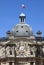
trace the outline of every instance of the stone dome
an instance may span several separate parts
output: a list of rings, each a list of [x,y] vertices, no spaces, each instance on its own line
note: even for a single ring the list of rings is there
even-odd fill
[[[25,14],[22,13],[19,17],[20,17],[20,23],[15,26],[12,30],[12,35],[16,36],[15,37],[19,36],[19,37],[32,36],[33,36],[33,32],[31,27],[27,24],[26,24],[24,20],[25,20],[26,17]]]

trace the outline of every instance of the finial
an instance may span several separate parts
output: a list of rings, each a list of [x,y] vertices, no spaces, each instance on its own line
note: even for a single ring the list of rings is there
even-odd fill
[[[40,30],[38,30],[37,35],[40,37],[42,33]]]

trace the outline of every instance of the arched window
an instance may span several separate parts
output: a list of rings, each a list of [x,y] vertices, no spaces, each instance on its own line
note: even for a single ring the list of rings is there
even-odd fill
[[[12,50],[10,48],[10,55],[12,55]]]
[[[31,51],[31,55],[33,55],[33,51]]]

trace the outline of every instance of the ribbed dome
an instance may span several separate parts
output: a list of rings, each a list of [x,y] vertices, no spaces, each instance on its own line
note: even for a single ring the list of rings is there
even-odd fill
[[[12,35],[17,36],[22,36],[20,37],[28,36],[32,36],[33,34],[32,29],[28,24],[24,23],[25,15],[22,13],[20,16],[21,22],[15,26],[12,30]]]

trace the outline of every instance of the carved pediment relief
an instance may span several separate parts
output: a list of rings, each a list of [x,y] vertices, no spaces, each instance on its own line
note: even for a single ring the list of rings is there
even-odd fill
[[[19,46],[18,44],[16,50],[17,54],[17,55],[22,56],[24,56],[27,49],[26,44],[24,41],[22,41],[18,42]]]

